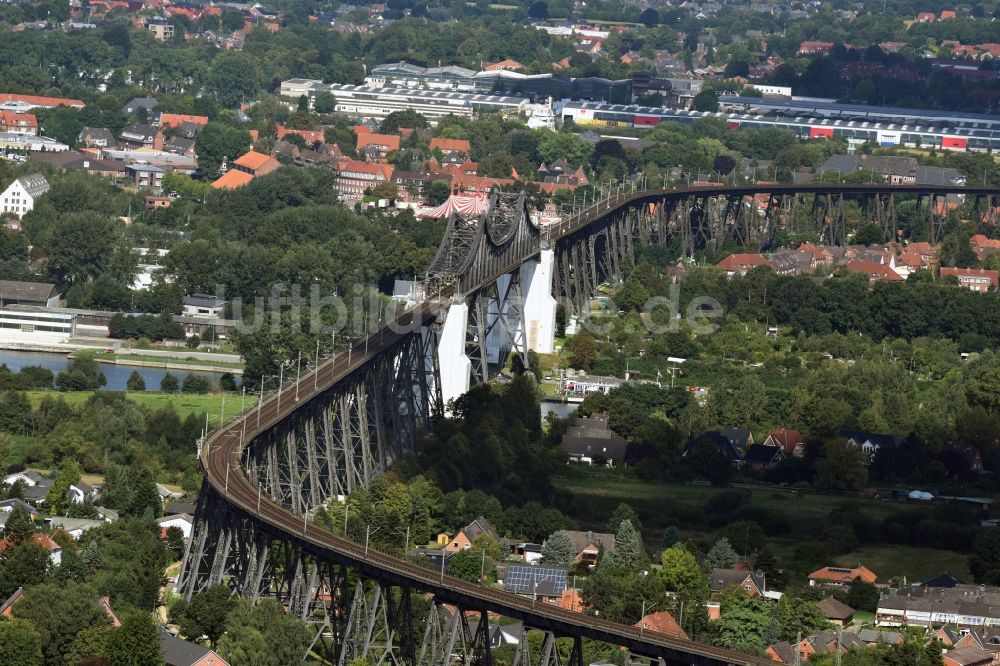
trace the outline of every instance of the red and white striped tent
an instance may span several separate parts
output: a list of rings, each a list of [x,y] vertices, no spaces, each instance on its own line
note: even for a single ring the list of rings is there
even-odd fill
[[[415,214],[418,219],[435,218],[446,218],[454,213],[466,218],[479,216],[487,210],[489,203],[487,193],[468,195],[460,195],[452,194],[447,201],[436,207],[420,207]]]

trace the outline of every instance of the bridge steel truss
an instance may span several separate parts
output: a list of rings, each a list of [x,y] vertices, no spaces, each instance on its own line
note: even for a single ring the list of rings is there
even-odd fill
[[[915,195],[934,235],[944,220],[943,198],[958,191],[975,197],[974,216],[994,220],[1000,193],[996,188],[819,186],[765,186],[645,192],[606,201],[551,228],[540,230],[531,218],[523,195],[493,194],[488,212],[476,219],[453,217],[427,277],[426,293],[439,293],[410,311],[411,328],[403,332],[382,329],[349,353],[342,353],[213,433],[200,443],[199,457],[206,472],[177,588],[187,598],[219,583],[251,601],[273,596],[294,616],[313,621],[317,627],[312,650],[341,666],[358,657],[381,664],[417,666],[493,665],[489,610],[520,619],[526,631],[542,631],[542,641],[519,641],[513,666],[583,666],[582,636],[607,641],[669,664],[757,664],[766,662],[698,644],[682,645],[610,623],[534,603],[427,571],[336,537],[309,522],[319,508],[368,484],[402,456],[416,451],[419,434],[443,408],[437,351],[445,301],[470,306],[464,350],[473,361],[473,380],[487,381],[491,362],[486,342],[492,339],[503,355],[510,350],[526,351],[521,264],[553,250],[553,294],[582,312],[602,281],[621,276],[635,262],[636,245],[675,242],[685,254],[729,237],[749,246],[765,244],[778,228],[794,228],[802,197],[812,195],[812,209],[828,240],[844,242],[843,198],[869,196],[868,214],[889,234],[895,227],[895,193]],[[568,661],[561,660],[557,637],[571,642]]]

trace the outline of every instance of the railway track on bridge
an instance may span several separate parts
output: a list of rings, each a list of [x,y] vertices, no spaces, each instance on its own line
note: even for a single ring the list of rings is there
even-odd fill
[[[207,435],[201,446],[200,459],[209,489],[235,514],[255,523],[274,539],[293,542],[316,559],[350,567],[363,576],[389,584],[433,594],[435,599],[464,609],[497,613],[524,621],[526,626],[565,636],[583,636],[627,648],[637,654],[664,659],[677,664],[763,666],[771,661],[693,642],[686,641],[543,604],[524,597],[463,581],[367,548],[309,523],[307,514],[297,514],[277,501],[244,468],[248,446],[273,429],[277,430],[302,407],[322,400],[326,392],[363,374],[367,365],[401,347],[416,328],[434,325],[459,290],[475,290],[483,285],[441,284],[437,297],[422,301],[364,339],[353,343],[350,350],[341,352],[259,402],[257,406]],[[990,198],[991,204],[1000,194],[1000,189],[947,186],[834,185],[820,184],[803,186],[774,185],[702,186],[619,194],[540,232],[542,247],[581,233],[597,221],[626,209],[677,197],[749,196],[763,192],[787,195],[807,193],[944,195],[958,192]],[[484,285],[511,271],[530,257],[505,257],[480,274]]]
[[[246,514],[266,523],[274,531],[303,542],[306,548],[332,560],[348,564],[362,572],[376,572],[408,587],[432,593],[439,600],[459,604],[464,608],[493,612],[525,621],[528,626],[573,632],[598,640],[626,647],[637,654],[674,659],[679,655],[691,656],[687,663],[751,666],[765,666],[770,661],[711,646],[653,633],[542,603],[506,592],[470,583],[375,551],[316,526],[273,501],[242,472],[241,457],[243,447],[257,435],[278,423],[300,404],[304,404],[334,383],[345,378],[407,335],[386,326],[368,338],[366,353],[364,342],[355,344],[350,352],[341,352],[285,388],[280,395],[272,395],[233,421],[209,434],[202,446],[201,461],[208,481],[216,492]],[[439,303],[427,301],[402,315],[395,328],[406,329],[415,318],[430,322],[438,315]]]

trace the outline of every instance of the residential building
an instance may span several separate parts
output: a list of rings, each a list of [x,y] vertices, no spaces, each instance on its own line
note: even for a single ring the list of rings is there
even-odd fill
[[[781,447],[759,444],[755,444],[748,447],[743,457],[743,464],[755,470],[772,469],[786,457]]]
[[[855,611],[854,609],[831,596],[820,600],[817,604],[824,617],[829,621],[840,626],[847,626],[852,622]]]
[[[669,612],[665,611],[657,611],[648,614],[641,618],[634,626],[638,627],[644,631],[654,632],[685,640],[689,640],[688,636]]]
[[[780,447],[785,456],[792,457],[802,457],[805,449],[805,443],[802,434],[795,430],[780,428],[772,431],[764,441],[762,445]]]
[[[605,554],[614,552],[614,535],[605,533],[598,533],[590,531],[563,530],[573,544],[575,553],[574,564],[585,564],[591,566],[595,565],[602,550]]]
[[[367,155],[371,152],[372,158],[368,161],[384,161],[389,153],[398,151],[400,147],[400,136],[374,133],[359,133],[356,137],[356,150],[360,153]]]
[[[22,151],[40,151],[55,152],[66,151],[71,148],[67,145],[49,137],[11,132],[0,132],[0,148],[9,150]]]
[[[180,639],[161,629],[160,638],[160,647],[165,666],[230,666],[227,662],[212,650],[191,642]]]
[[[570,461],[594,465],[615,466],[615,462],[624,463],[628,442],[608,428],[608,414],[593,414],[588,417],[576,417],[574,424],[568,428],[561,441],[561,448],[568,456]]]
[[[896,436],[885,434],[860,431],[842,430],[837,432],[837,436],[846,439],[848,445],[859,448],[867,454],[873,459],[877,453],[882,448],[897,448],[902,445],[903,440]]]
[[[173,38],[175,31],[175,26],[169,19],[162,17],[149,17],[146,22],[146,27],[148,31],[152,33],[155,39],[162,42]]]
[[[129,116],[134,116],[142,112],[148,118],[152,117],[154,111],[158,105],[157,99],[147,97],[137,97],[129,101],[122,109],[122,113]]]
[[[881,645],[901,645],[906,641],[902,634],[892,631],[881,631],[865,628],[858,631],[858,638],[870,647]]]
[[[734,440],[728,437],[720,431],[705,431],[690,440],[686,449],[683,455],[685,457],[698,447],[704,445],[714,446],[733,466],[740,467],[743,463],[743,451]]]
[[[115,139],[113,134],[107,128],[98,128],[84,127],[81,131],[78,137],[78,142],[89,147],[99,147],[101,148],[115,145]]]
[[[602,393],[606,394],[624,384],[625,380],[617,377],[589,375],[578,374],[580,375],[568,376],[563,379],[561,389],[564,394],[576,394],[585,395],[593,393]]]
[[[875,620],[877,626],[909,626],[928,627],[951,625],[962,631],[978,628],[995,628],[1000,625],[1000,587],[960,584],[950,588],[932,588],[917,585],[888,590],[883,593],[878,603]]]
[[[515,60],[510,59],[506,59],[496,63],[489,64],[483,67],[483,71],[489,72],[498,71],[516,71],[524,69],[524,65]]]
[[[59,293],[55,285],[48,282],[23,282],[19,280],[0,280],[0,306],[5,308],[14,305],[29,305],[44,308],[53,308],[59,306]],[[19,472],[23,474],[31,474],[34,472]]]
[[[254,176],[246,172],[235,169],[231,169],[211,183],[214,189],[234,189],[245,186],[253,180]]]
[[[144,163],[126,164],[125,171],[126,176],[136,187],[159,188],[162,186],[162,180],[165,173],[164,169],[152,164]]]
[[[46,519],[52,529],[60,529],[66,532],[75,540],[79,540],[84,533],[89,530],[104,525],[106,521],[94,519],[76,518],[71,518],[59,516],[53,516]]]
[[[84,102],[78,99],[60,98],[12,93],[0,93],[0,111],[25,112],[37,108],[47,109],[62,106],[78,109],[82,109],[86,106]]]
[[[26,113],[20,113],[8,111],[0,111],[0,132],[4,132],[32,136],[39,134],[39,128],[37,119],[34,114]]]
[[[175,527],[180,529],[183,534],[185,540],[190,538],[193,525],[193,517],[187,514],[176,514],[162,517],[156,521],[165,535],[168,528]]]
[[[46,550],[49,554],[49,559],[52,565],[58,566],[61,562],[61,546],[47,534],[41,533],[34,533],[31,537],[32,541]],[[0,553],[10,548],[12,543],[9,538],[0,539]]]
[[[148,148],[159,149],[162,144],[162,136],[157,127],[148,124],[140,123],[135,123],[125,128],[118,137],[125,146],[133,148]]]
[[[237,159],[232,163],[231,170],[241,171],[255,177],[262,176],[275,170],[280,168],[281,164],[278,160],[271,156],[255,151],[249,151]]]
[[[196,157],[196,140],[176,135],[165,139],[162,146],[164,151],[178,155],[183,155],[192,157]]]
[[[942,656],[942,661],[945,666],[995,666],[996,662],[996,655],[980,648],[969,647],[946,651]]]
[[[446,156],[455,154],[459,154],[467,156],[471,153],[471,146],[469,141],[464,139],[454,139],[435,137],[430,140],[429,147],[430,151],[440,150]]]
[[[942,267],[940,270],[940,277],[943,278],[950,276],[955,276],[961,286],[971,291],[984,292],[997,289],[1000,278],[998,271],[979,268],[975,269],[969,268],[958,268]]]
[[[750,269],[760,266],[770,266],[768,261],[762,254],[755,254],[735,253],[728,256],[718,263],[716,267],[725,272],[727,277],[740,276],[745,275]]]
[[[195,127],[204,127],[209,121],[208,116],[165,113],[159,114],[159,128],[162,130],[172,127],[179,127],[186,124],[189,124]],[[187,132],[195,131],[195,133],[198,131],[189,129]]]
[[[889,265],[881,264],[870,261],[860,260],[851,260],[846,265],[846,269],[851,272],[861,273],[867,275],[869,282],[876,282],[883,281],[890,282],[903,281],[903,277]]]
[[[223,317],[225,306],[228,301],[220,297],[211,295],[194,293],[194,294],[186,295],[183,300],[183,308],[182,313],[187,316],[215,318]]]
[[[22,176],[14,180],[0,195],[0,214],[13,214],[20,218],[26,213],[34,209],[35,204],[50,188],[49,183],[40,172],[26,176]]]
[[[366,191],[380,183],[390,181],[392,177],[393,169],[392,164],[370,163],[362,161],[349,159],[341,159],[337,165],[337,186],[339,197],[344,200],[361,200]]]
[[[766,591],[766,577],[762,571],[751,571],[740,569],[729,569],[715,568],[711,571],[709,580],[711,592],[718,593],[731,588],[738,587],[743,589],[750,597],[762,596]]]
[[[499,535],[493,527],[484,517],[481,516],[459,531],[449,542],[445,548],[449,552],[456,552],[470,548],[480,536],[486,535],[499,542]]]
[[[850,568],[827,566],[812,572],[808,577],[810,585],[820,584],[838,586],[849,586],[855,579],[860,579],[864,582],[873,584],[877,579],[876,574],[866,567],[860,564],[856,567]]]

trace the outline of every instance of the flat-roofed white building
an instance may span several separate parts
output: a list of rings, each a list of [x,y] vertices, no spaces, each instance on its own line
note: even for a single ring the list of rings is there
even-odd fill
[[[27,310],[13,310],[6,308],[0,308],[0,340],[11,342],[34,343],[62,343],[66,342],[75,335],[76,325],[76,316],[72,314]]]
[[[517,113],[524,111],[530,102],[527,98],[509,96],[438,90],[418,90],[402,88],[380,88],[342,84],[331,84],[307,85],[290,81],[282,82],[281,94],[287,98],[297,99],[304,93],[312,101],[320,90],[330,91],[336,100],[335,111],[353,116],[383,118],[396,111],[412,110],[432,120],[449,115],[469,117],[481,112],[510,111]],[[299,92],[308,86],[308,93]],[[289,100],[290,107],[295,101]]]

